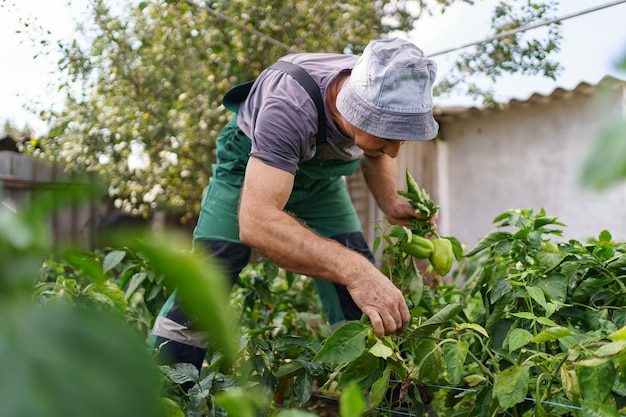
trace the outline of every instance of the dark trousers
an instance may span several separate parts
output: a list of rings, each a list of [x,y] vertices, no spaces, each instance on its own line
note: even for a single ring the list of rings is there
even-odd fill
[[[214,258],[224,266],[232,284],[236,283],[239,275],[250,259],[251,249],[244,244],[217,240],[207,240],[197,239],[194,244],[204,246]],[[159,360],[160,364],[190,363],[200,369],[207,349],[199,346],[192,346],[160,333],[152,336],[152,345],[160,350]],[[352,299],[345,286],[334,283],[331,288],[335,292],[344,320],[359,320],[363,314]],[[374,263],[374,258],[362,233],[355,232],[336,235],[332,239],[345,246],[361,254]],[[157,320],[165,319],[186,328],[193,330],[193,321],[188,318],[181,309],[178,302],[166,303]]]

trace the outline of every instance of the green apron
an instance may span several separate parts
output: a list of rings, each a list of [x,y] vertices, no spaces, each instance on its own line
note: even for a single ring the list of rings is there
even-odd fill
[[[340,160],[322,160],[315,157],[308,161],[301,163],[295,177],[294,188],[285,208],[312,229],[321,235],[329,238],[336,235],[361,231],[361,225],[345,185],[343,176],[352,175],[358,167],[359,160],[348,161]],[[251,141],[237,126],[237,117],[236,112],[218,137],[216,145],[217,149],[216,162],[213,166],[213,174],[203,200],[199,220],[194,232],[194,239],[223,240],[240,243],[237,214],[241,188],[251,147]],[[333,284],[329,282],[315,279],[315,284],[330,322],[335,323],[344,319]]]

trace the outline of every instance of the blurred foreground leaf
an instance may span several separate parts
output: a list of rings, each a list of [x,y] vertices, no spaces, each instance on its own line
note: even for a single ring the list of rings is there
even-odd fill
[[[237,321],[233,319],[235,315],[229,303],[230,288],[222,269],[209,259],[208,255],[199,249],[194,254],[185,249],[188,245],[188,238],[168,233],[157,236],[147,236],[124,243],[129,247],[143,254],[157,273],[164,275],[167,286],[176,290],[181,304],[187,313],[194,317],[200,330],[206,331],[212,344],[219,348],[228,360],[233,363],[238,350],[233,333]]]
[[[581,182],[583,186],[600,191],[626,179],[626,120],[621,120],[613,123],[605,130],[589,154],[583,165],[581,177]]]
[[[50,304],[40,307],[23,301],[3,302],[0,309],[0,390],[1,415],[5,417],[37,416],[42,417],[110,417],[161,416],[157,397],[159,376],[142,340],[121,321],[110,315],[74,307]]]

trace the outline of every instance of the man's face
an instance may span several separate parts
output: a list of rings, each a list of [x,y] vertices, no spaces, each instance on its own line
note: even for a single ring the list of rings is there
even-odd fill
[[[390,157],[393,158],[397,157],[401,146],[406,142],[402,140],[393,140],[383,139],[372,135],[357,128],[355,128],[353,138],[357,146],[362,149],[367,156],[373,157],[377,157],[385,154]]]

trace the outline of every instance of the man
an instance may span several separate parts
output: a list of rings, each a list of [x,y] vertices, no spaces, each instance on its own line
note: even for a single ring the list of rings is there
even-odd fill
[[[366,181],[380,208],[391,224],[407,224],[416,214],[409,202],[397,194],[397,176],[394,159],[405,141],[431,140],[437,135],[438,127],[432,116],[432,88],[436,74],[436,64],[411,42],[396,38],[370,42],[361,56],[334,54],[292,54],[280,60],[296,64],[308,73],[323,98],[321,105],[290,72],[266,69],[254,83],[245,99],[234,89],[225,97],[224,103],[235,112],[217,140],[216,162],[194,234],[194,243],[205,245],[214,256],[225,264],[234,282],[249,259],[252,247],[286,270],[317,278],[316,285],[330,324],[359,319],[363,313],[368,316],[377,336],[399,333],[407,328],[411,316],[402,294],[377,268],[342,178],[354,173],[360,163]],[[204,343],[174,303],[168,303],[155,324],[153,334],[175,362],[190,362],[200,367],[204,353]]]

